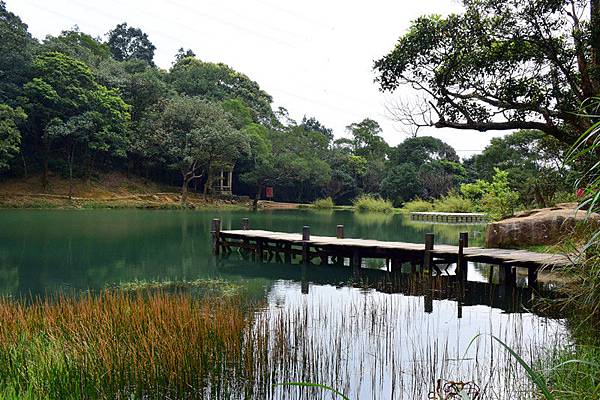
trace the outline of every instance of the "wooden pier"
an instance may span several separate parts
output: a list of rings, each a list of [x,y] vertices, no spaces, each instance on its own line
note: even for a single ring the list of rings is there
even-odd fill
[[[543,268],[551,269],[564,267],[573,263],[567,256],[555,254],[537,253],[521,250],[469,247],[467,233],[460,233],[459,246],[445,245],[435,245],[434,234],[425,234],[424,244],[374,240],[345,238],[343,225],[338,225],[335,230],[336,237],[310,235],[310,227],[304,226],[301,233],[289,233],[250,229],[249,219],[244,218],[240,230],[221,230],[220,220],[214,219],[212,223],[213,253],[218,256],[221,252],[231,253],[233,248],[238,248],[242,256],[251,258],[257,261],[276,261],[290,263],[299,256],[302,264],[307,265],[316,260],[320,265],[333,264],[350,266],[354,274],[360,274],[364,258],[385,260],[386,269],[391,272],[400,270],[403,263],[410,263],[412,273],[419,272],[428,276],[450,274],[449,269],[462,280],[467,280],[468,261],[490,264],[498,268],[501,282],[507,284],[515,284],[517,267],[526,268],[528,272],[528,283],[530,287],[536,287],[538,271]]]
[[[436,212],[411,212],[410,215],[411,220],[438,223],[474,224],[481,224],[487,222],[487,215],[483,213],[458,213]]]

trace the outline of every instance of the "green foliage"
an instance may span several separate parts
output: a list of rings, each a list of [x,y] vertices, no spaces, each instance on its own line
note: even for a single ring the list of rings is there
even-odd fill
[[[407,212],[429,212],[433,211],[433,204],[432,202],[416,198],[416,199],[403,203],[403,210]]]
[[[423,192],[422,184],[419,179],[418,171],[413,164],[405,163],[393,167],[388,170],[384,179],[381,181],[380,188],[382,195],[389,199],[394,199],[395,205],[398,205],[403,202],[414,198]]]
[[[332,209],[335,205],[331,197],[327,197],[327,198],[315,200],[312,204],[312,207],[316,209]]]
[[[434,210],[439,212],[462,213],[467,213],[472,212],[476,209],[473,203],[470,199],[460,196],[457,192],[452,192],[447,195],[439,199],[435,200],[433,206]]]
[[[474,204],[477,211],[481,211],[487,213],[492,220],[497,220],[512,216],[519,203],[519,194],[511,190],[508,183],[508,172],[496,168],[492,182],[482,180],[478,180],[474,183],[461,185],[461,192],[463,196]]]
[[[354,154],[360,156],[364,157],[368,160],[381,160],[386,156],[389,147],[381,136],[382,129],[376,121],[367,118],[360,122],[351,124],[345,128],[352,135],[352,139],[348,140],[341,139],[337,141],[340,144],[349,144]]]
[[[170,71],[168,79],[173,88],[179,93],[191,96],[199,96],[212,101],[222,101],[228,99],[241,99],[252,111],[254,121],[268,125],[274,124],[275,118],[270,105],[273,99],[267,93],[260,89],[259,85],[245,75],[233,70],[226,65],[205,62],[186,56],[174,64]]]
[[[430,162],[440,160],[446,160],[458,163],[459,159],[455,151],[452,147],[438,139],[430,136],[419,136],[421,137],[408,138],[390,151],[390,162],[395,165],[409,163],[417,167]]]
[[[231,126],[228,116],[220,106],[195,97],[179,96],[167,100],[149,114],[145,122],[148,129],[152,133],[151,142],[154,146],[160,147],[162,160],[167,166],[181,173],[183,179],[182,192],[182,200],[185,201],[189,182],[211,172],[213,168],[228,165],[234,162],[241,153],[249,150],[246,138],[238,131]]]
[[[156,48],[149,39],[147,34],[143,32],[139,28],[129,27],[127,23],[121,23],[108,33],[108,40],[107,44],[115,59],[119,61],[124,61],[134,59],[142,60],[153,66],[154,52]]]
[[[362,195],[353,201],[353,205],[356,211],[361,212],[373,212],[388,213],[393,211],[393,206],[391,202],[375,196],[369,195]]]
[[[0,104],[0,171],[8,169],[10,160],[20,152],[21,133],[18,126],[28,117],[21,108],[14,109],[9,106],[4,104]]]
[[[33,57],[33,53],[36,43],[27,30],[27,25],[22,22],[20,18],[6,9],[6,5],[4,1],[0,1],[0,104],[5,103],[13,107],[17,105],[17,98],[21,94],[22,86],[27,80],[31,67],[31,61]]]
[[[593,73],[599,68],[600,58],[586,56],[600,51],[600,18],[590,18],[590,2],[549,1],[543,0],[521,1],[463,0],[463,12],[442,17],[434,15],[420,17],[413,21],[408,32],[401,37],[391,52],[375,63],[374,67],[378,74],[377,80],[382,90],[393,91],[404,85],[416,89],[424,95],[418,116],[406,109],[406,119],[422,126],[431,126],[481,130],[539,129],[569,144],[592,123],[591,118],[585,116],[577,117],[581,100],[596,95],[600,80],[600,75]],[[495,118],[501,113],[502,119]],[[432,120],[429,115],[438,117]]]

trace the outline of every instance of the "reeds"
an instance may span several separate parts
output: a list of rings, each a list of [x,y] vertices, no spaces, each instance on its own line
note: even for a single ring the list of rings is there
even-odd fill
[[[186,293],[166,293],[162,291],[110,291],[73,298],[61,297],[27,303],[0,299],[0,398],[50,399],[113,398],[302,399],[321,399],[325,397],[324,386],[333,388],[353,399],[412,399],[427,398],[439,379],[474,381],[483,389],[483,398],[509,399],[525,397],[536,390],[527,375],[516,367],[510,353],[486,340],[476,341],[464,360],[464,351],[473,333],[481,330],[496,335],[529,360],[539,359],[549,340],[559,340],[556,325],[516,314],[508,315],[474,313],[471,318],[489,318],[489,324],[466,325],[462,333],[460,321],[449,318],[456,306],[450,302],[435,301],[436,313],[423,313],[423,297],[393,296],[364,289],[360,292],[349,288],[324,288],[313,288],[310,299],[286,290],[284,299],[259,307],[245,304],[241,297],[206,296],[198,298]],[[320,384],[308,387],[277,385],[286,382],[312,382]],[[278,296],[276,287],[270,296]]]
[[[96,296],[90,295],[76,299],[61,297],[53,301],[37,301],[29,305],[8,300],[0,302],[0,396],[43,399],[116,398],[174,398],[199,397],[234,386],[229,384],[243,375],[243,337],[251,316],[237,301],[205,298],[201,301],[194,300],[189,296],[173,294],[127,294],[122,292],[108,291]]]
[[[362,195],[353,201],[353,205],[356,211],[363,212],[378,212],[387,213],[393,211],[393,206],[391,201],[383,199],[379,197],[370,195]]]
[[[327,198],[315,200],[312,204],[312,208],[317,209],[332,209],[335,205],[331,197],[327,197]]]

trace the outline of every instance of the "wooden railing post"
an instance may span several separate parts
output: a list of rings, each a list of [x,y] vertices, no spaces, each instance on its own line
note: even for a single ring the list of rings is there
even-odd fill
[[[304,226],[302,232],[302,260],[305,265],[310,263],[310,256],[309,252],[310,248],[309,242],[310,238],[310,227],[308,226]]]
[[[429,275],[433,275],[433,264],[432,266],[433,261],[431,252],[434,248],[434,233],[427,233],[425,236],[425,247],[423,265],[423,269],[426,270]]]
[[[336,238],[339,239],[344,239],[344,225],[337,225],[336,230]]]
[[[221,223],[220,219],[213,219],[212,222],[211,233],[212,237],[213,253],[215,255],[219,255],[220,253],[220,237]]]
[[[250,225],[249,218],[243,218],[242,221],[242,230],[248,230],[250,229]]]

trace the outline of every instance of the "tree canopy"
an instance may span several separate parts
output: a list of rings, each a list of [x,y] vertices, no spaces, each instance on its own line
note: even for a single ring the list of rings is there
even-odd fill
[[[593,123],[593,119],[578,112],[582,103],[600,91],[600,0],[533,0],[529,1],[509,0],[462,0],[465,11],[445,18],[435,15],[421,17],[413,22],[408,32],[401,37],[393,50],[374,64],[379,85],[382,91],[393,91],[403,84],[424,95],[419,114],[405,103],[395,111],[404,115],[404,119],[416,125],[480,130],[536,129],[570,144]]]

